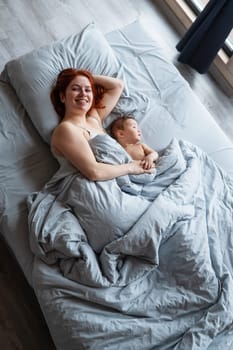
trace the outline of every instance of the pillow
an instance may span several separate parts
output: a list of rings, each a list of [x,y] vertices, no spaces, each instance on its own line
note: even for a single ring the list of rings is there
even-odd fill
[[[7,63],[5,69],[5,74],[8,80],[14,88],[18,96],[28,113],[35,127],[45,141],[49,143],[52,130],[55,128],[58,122],[58,118],[50,100],[50,94],[51,88],[59,72],[64,68],[73,67],[80,69],[87,69],[96,74],[101,74],[113,76],[117,76],[121,65],[115,56],[113,51],[102,33],[96,27],[94,23],[89,23],[80,33],[72,35],[33,51]]]

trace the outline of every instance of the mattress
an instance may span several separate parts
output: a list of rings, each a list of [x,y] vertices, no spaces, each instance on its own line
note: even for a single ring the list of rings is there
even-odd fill
[[[127,284],[118,298],[119,288],[111,286],[111,294],[107,297],[108,287],[87,287],[69,278],[69,273],[65,277],[57,263],[48,264],[33,253],[31,248],[28,224],[28,195],[39,191],[57,170],[59,165],[51,153],[49,145],[51,132],[58,122],[56,115],[49,100],[49,92],[58,72],[62,69],[70,66],[89,69],[95,73],[117,76],[125,80],[125,90],[115,109],[105,122],[106,129],[113,119],[124,113],[136,115],[146,143],[160,152],[166,149],[174,138],[187,142],[199,148],[212,160],[221,173],[230,178],[233,174],[233,145],[223,132],[166,55],[159,43],[149,37],[141,22],[137,20],[129,25],[104,35],[98,29],[92,22],[80,32],[27,54],[7,63],[1,75],[0,92],[1,117],[0,121],[1,155],[0,180],[0,232],[13,252],[29,283],[35,291],[57,349],[158,349],[185,349],[181,343],[182,336],[188,331],[184,328],[186,315],[182,317],[180,332],[169,333],[169,317],[166,321],[167,335],[160,338],[161,327],[149,316],[131,313],[118,305],[124,299],[126,304],[132,289],[139,284]],[[230,320],[219,334],[198,336],[194,333],[190,333],[189,349],[231,349],[233,342],[232,328]],[[195,321],[202,316],[197,311],[192,320],[192,327],[195,327]]]

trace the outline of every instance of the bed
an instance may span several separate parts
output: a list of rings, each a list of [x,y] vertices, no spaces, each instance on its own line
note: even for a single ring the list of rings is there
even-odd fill
[[[7,63],[1,75],[0,86],[1,117],[0,121],[1,155],[0,180],[0,232],[14,254],[29,283],[34,290],[56,347],[60,350],[87,349],[129,349],[148,350],[157,349],[202,350],[233,349],[233,234],[233,144],[224,134],[175,67],[165,55],[159,42],[151,39],[139,19],[129,25],[104,35],[92,22],[80,32],[29,53]],[[72,66],[89,69],[95,73],[121,77],[125,82],[125,89],[116,107],[106,121],[106,129],[111,121],[123,113],[133,113],[137,119],[147,144],[159,151],[161,156],[160,175],[156,179],[156,189],[152,199],[147,203],[127,194],[127,211],[122,219],[126,224],[122,233],[116,232],[119,217],[108,202],[105,207],[115,219],[107,228],[95,226],[95,217],[89,220],[90,232],[83,229],[81,216],[75,214],[70,206],[62,204],[61,187],[45,195],[41,189],[48,184],[53,188],[60,166],[50,151],[49,145],[51,132],[58,121],[49,99],[49,92],[56,76],[61,69]],[[84,199],[92,211],[101,212],[100,204],[90,192]],[[115,199],[115,183],[106,181],[100,189],[111,192],[112,203]],[[106,232],[110,232],[113,236],[102,239]],[[148,194],[153,190],[153,186],[145,188]],[[72,170],[71,179],[76,176]]]

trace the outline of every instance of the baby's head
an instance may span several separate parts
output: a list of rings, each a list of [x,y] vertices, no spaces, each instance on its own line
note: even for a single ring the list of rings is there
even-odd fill
[[[139,142],[141,139],[141,132],[138,126],[138,124],[135,118],[131,115],[126,115],[128,116],[123,116],[113,121],[110,127],[110,132],[112,137],[116,139],[119,143],[124,144],[133,144]]]

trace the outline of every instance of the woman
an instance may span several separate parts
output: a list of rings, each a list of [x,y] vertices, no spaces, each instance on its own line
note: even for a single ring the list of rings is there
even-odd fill
[[[151,171],[143,168],[143,164],[140,160],[123,162],[119,164],[107,164],[96,160],[90,144],[100,138],[111,138],[105,132],[102,126],[102,122],[109,114],[116,104],[123,90],[124,85],[121,80],[105,76],[92,75],[87,71],[70,68],[64,70],[59,74],[55,85],[51,93],[51,99],[55,109],[61,120],[52,135],[51,148],[61,165],[58,171],[46,185],[45,197],[47,192],[56,196],[58,202],[70,207],[77,218],[95,252],[100,252],[106,244],[122,236],[129,230],[148,207],[150,202],[145,199],[122,192],[117,184],[116,178],[123,175],[147,173]]]
[[[51,93],[51,99],[56,111],[61,118],[61,122],[56,128],[53,133],[51,143],[52,151],[56,156],[65,158],[87,178],[93,181],[107,180],[115,178],[122,175],[133,174],[149,173],[150,171],[143,168],[143,162],[139,161],[133,161],[127,164],[113,165],[97,162],[91,149],[88,142],[88,140],[98,134],[104,134],[105,132],[102,126],[102,122],[110,113],[116,104],[123,90],[124,86],[123,81],[115,78],[97,75],[93,76],[90,72],[83,70],[78,70],[69,68],[62,71],[58,76],[56,84]]]

